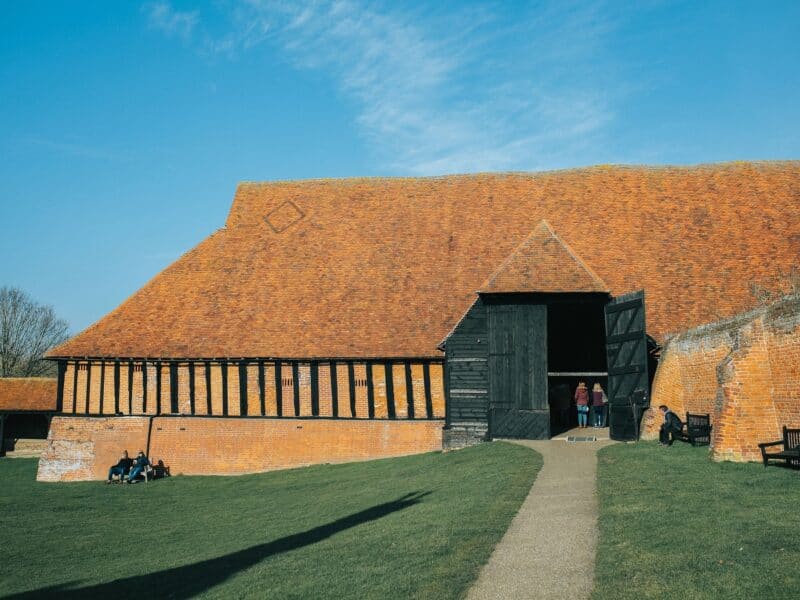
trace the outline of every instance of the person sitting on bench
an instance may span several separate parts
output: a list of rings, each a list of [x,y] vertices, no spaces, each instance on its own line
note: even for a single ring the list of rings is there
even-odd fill
[[[665,405],[660,405],[659,409],[660,409],[664,417],[664,421],[661,426],[659,436],[661,446],[671,446],[674,441],[676,434],[681,432],[683,428],[683,424],[679,417],[674,413]]]
[[[149,464],[149,462],[143,451],[140,450],[137,455],[136,459],[135,459],[133,468],[130,472],[128,479],[129,484],[133,482],[145,469]]]
[[[125,476],[129,471],[133,463],[133,460],[129,458],[127,450],[123,450],[122,455],[118,463],[110,468],[108,476],[107,483],[111,483],[114,476],[118,475],[120,481],[123,481]]]
[[[156,464],[153,465],[153,473],[154,479],[157,479],[170,476],[169,467],[165,466],[163,459],[159,459]]]

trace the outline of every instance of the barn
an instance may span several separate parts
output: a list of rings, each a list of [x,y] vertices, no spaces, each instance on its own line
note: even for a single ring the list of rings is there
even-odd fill
[[[583,379],[605,383],[610,396],[612,435],[624,440],[634,428],[628,403],[647,404],[659,348],[665,336],[741,312],[753,306],[752,286],[767,286],[794,266],[800,253],[800,162],[746,162],[690,167],[605,166],[540,173],[483,174],[425,178],[364,178],[239,184],[225,225],[176,261],[108,315],[47,355],[58,363],[57,410],[39,472],[40,480],[98,478],[121,448],[144,449],[182,473],[241,473],[308,464],[392,456],[459,446],[497,437],[548,438],[565,424],[555,416],[553,393]]]

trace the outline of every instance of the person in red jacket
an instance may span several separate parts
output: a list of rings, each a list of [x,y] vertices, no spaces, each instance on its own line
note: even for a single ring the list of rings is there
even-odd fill
[[[580,428],[586,428],[589,409],[589,396],[588,389],[585,382],[581,381],[578,385],[575,392],[574,397],[576,404],[578,416],[578,424]]]

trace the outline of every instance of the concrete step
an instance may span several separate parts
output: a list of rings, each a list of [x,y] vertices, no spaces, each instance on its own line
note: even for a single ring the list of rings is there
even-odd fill
[[[46,448],[47,444],[47,440],[35,439],[18,439],[14,445],[14,450],[6,453],[7,458],[38,458]]]

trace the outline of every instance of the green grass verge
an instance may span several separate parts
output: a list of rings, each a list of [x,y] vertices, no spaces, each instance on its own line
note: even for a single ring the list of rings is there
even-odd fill
[[[0,594],[33,597],[52,595],[62,598],[120,597],[154,597],[395,598],[459,598],[465,593],[520,506],[542,464],[541,456],[529,449],[512,444],[492,443],[460,451],[341,465],[329,465],[240,477],[181,477],[129,486],[98,483],[45,484],[35,482],[36,460],[0,459]]]
[[[680,443],[670,448],[661,448],[654,443],[605,447],[599,454],[598,479],[600,510],[600,536],[596,564],[595,599],[647,598],[693,598],[759,599],[796,597],[800,592],[800,472],[774,467],[766,469],[756,464],[715,463],[710,460],[707,450]]]

